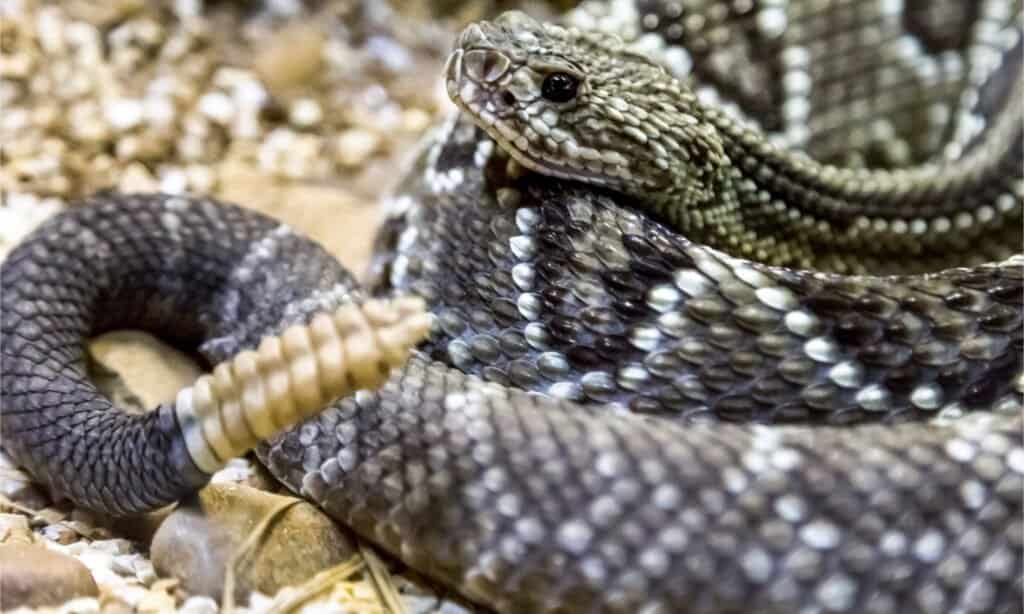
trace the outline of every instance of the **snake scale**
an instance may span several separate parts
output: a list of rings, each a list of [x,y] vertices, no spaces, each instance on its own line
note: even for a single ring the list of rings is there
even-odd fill
[[[52,490],[96,510],[129,515],[175,500],[205,483],[171,404],[131,417],[102,397],[85,375],[85,338],[117,326],[149,329],[218,363],[324,310],[379,294],[418,294],[433,312],[433,333],[377,391],[362,390],[261,444],[256,453],[282,482],[412,567],[502,612],[1021,612],[1024,452],[1022,444],[1022,241],[1021,6],[1019,2],[792,0],[587,2],[556,28],[514,13],[464,31],[446,68],[449,92],[462,110],[434,130],[395,196],[380,235],[370,292],[313,242],[258,214],[203,198],[103,194],[49,221],[16,248],[2,265],[2,446]]]

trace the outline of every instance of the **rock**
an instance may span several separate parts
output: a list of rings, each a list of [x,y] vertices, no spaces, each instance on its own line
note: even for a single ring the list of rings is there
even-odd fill
[[[206,595],[221,601],[226,565],[264,517],[280,505],[292,503],[291,507],[281,513],[254,547],[236,568],[236,600],[242,603],[253,590],[272,595],[284,586],[300,584],[322,570],[347,560],[355,551],[354,542],[333,521],[311,504],[294,498],[271,494],[242,485],[221,483],[208,485],[197,497],[185,502],[166,519],[154,537],[150,551],[153,563],[159,576],[172,576],[181,580],[181,587],[189,594]]]
[[[79,534],[71,528],[63,524],[58,523],[47,525],[41,529],[41,533],[44,538],[52,542],[63,545],[67,545],[72,543],[79,539]]]
[[[94,597],[98,595],[98,587],[88,569],[81,563],[72,557],[49,550],[43,546],[9,543],[0,545],[0,609],[7,611],[20,607],[36,607],[56,605],[77,597]]]
[[[168,593],[163,591],[154,591],[152,590],[147,592],[136,606],[137,610],[140,614],[159,614],[164,612],[175,611],[176,605],[174,597]]]
[[[159,187],[158,181],[148,169],[143,164],[136,162],[127,166],[121,175],[118,180],[118,190],[128,193],[140,193],[157,191]]]
[[[103,614],[108,614],[107,610],[112,604],[114,612],[118,614],[122,612],[126,614],[141,612],[143,603],[157,601],[166,601],[169,596],[165,590],[154,590],[144,587],[132,582],[116,583],[101,583],[104,598]],[[169,610],[174,609],[172,604]]]
[[[326,37],[322,29],[312,21],[302,21],[293,24],[281,30],[263,46],[254,60],[254,66],[256,71],[275,95],[284,95],[295,89],[309,86],[310,81],[315,81],[323,64],[323,50],[326,43]]]
[[[73,599],[64,603],[56,610],[57,614],[108,614],[104,608],[101,610],[100,600],[95,597],[82,597]],[[122,614],[123,611],[113,610],[109,614]]]
[[[289,109],[289,119],[291,123],[297,126],[306,128],[316,126],[323,118],[323,112],[321,106],[316,100],[309,98],[301,98],[292,102]]]
[[[29,475],[15,466],[4,454],[0,452],[0,495],[10,501],[30,509],[41,509],[50,503],[50,498],[38,485],[34,483]]]
[[[226,465],[211,476],[210,483],[230,483],[241,484],[265,491],[276,492],[283,488],[264,466],[260,464],[250,456],[228,460]]]
[[[187,599],[179,609],[179,614],[216,614],[219,610],[219,606],[217,602],[210,598],[205,596],[192,596]]]
[[[363,166],[380,145],[380,136],[374,132],[357,128],[346,131],[339,135],[336,144],[336,156],[339,163],[344,166],[353,167]]]
[[[26,516],[19,514],[12,514],[4,513],[0,515],[0,543],[11,543],[30,544],[33,542],[32,533]]]
[[[365,205],[366,200],[337,187],[303,184],[283,184],[272,179],[258,169],[237,161],[231,161],[222,166],[220,181],[222,198],[262,212],[286,223],[297,231],[316,240],[351,270],[362,271],[368,264],[376,226],[379,221],[380,209]]]
[[[173,504],[145,514],[127,517],[104,517],[96,519],[105,528],[121,536],[143,543],[149,543],[161,524],[177,505]]]
[[[135,609],[131,605],[115,597],[105,596],[100,614],[135,614]]]
[[[139,331],[115,331],[95,338],[90,344],[90,353],[98,365],[117,374],[124,386],[112,381],[108,386],[101,378],[97,383],[115,402],[130,406],[140,402],[144,409],[151,409],[160,403],[173,401],[180,390],[190,385],[203,373],[194,360],[149,334]]]
[[[35,512],[30,520],[33,527],[49,525],[61,522],[67,519],[69,515],[68,511],[59,507],[46,507]]]
[[[5,198],[5,206],[0,208],[0,261],[16,243],[47,219],[58,212],[63,208],[59,201],[55,199],[45,198],[24,193],[16,194],[9,192]],[[1,180],[9,170],[5,169],[0,174]]]

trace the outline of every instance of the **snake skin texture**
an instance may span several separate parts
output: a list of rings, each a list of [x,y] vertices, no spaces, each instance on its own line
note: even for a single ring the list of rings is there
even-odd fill
[[[446,68],[448,93],[517,163],[542,174],[607,187],[626,194],[688,236],[700,236],[706,244],[758,261],[803,268],[865,272],[865,256],[875,261],[870,272],[880,273],[886,262],[898,261],[900,270],[907,270],[906,254],[916,261],[942,254],[950,264],[964,264],[963,252],[999,260],[1020,249],[1020,214],[1012,205],[1022,159],[1020,108],[1024,108],[1024,91],[1017,62],[1000,63],[979,94],[995,106],[985,130],[954,156],[894,170],[823,164],[793,149],[775,146],[757,129],[714,105],[702,103],[694,92],[655,61],[631,52],[618,37],[603,32],[546,26],[519,12],[509,12],[494,21],[471,25],[462,34]],[[975,239],[986,236],[986,248],[978,250]],[[1007,57],[1016,58],[1021,50],[1015,47]],[[886,121],[874,118],[876,130]]]
[[[370,287],[375,294],[414,294],[425,298],[435,318],[431,339],[379,391],[362,391],[268,441],[257,454],[281,481],[407,564],[484,606],[503,612],[1021,612],[1024,535],[1023,377],[1024,259],[1003,251],[1020,251],[1022,187],[1019,147],[997,157],[1002,173],[960,200],[972,220],[1006,218],[995,238],[958,226],[957,211],[929,216],[922,234],[905,210],[892,214],[907,226],[889,254],[837,245],[829,273],[760,264],[675,229],[621,190],[517,171],[501,148],[464,112],[435,128],[395,197],[380,236]],[[84,338],[114,327],[144,327],[217,363],[314,314],[367,296],[350,275],[318,246],[262,215],[204,199],[107,194],[49,221],[14,250],[0,268],[0,373],[4,449],[56,492],[95,509],[126,515],[173,500],[206,480],[187,456],[170,409],[132,417],[110,406],[84,375]],[[965,159],[1007,112],[1019,74],[1019,2],[633,2],[588,3],[566,22],[619,35],[684,78],[697,97],[741,122],[757,122],[767,140],[837,165],[881,169]],[[814,204],[797,182],[779,196],[786,203]],[[937,232],[943,250],[912,248]],[[898,226],[868,224],[880,242]]]

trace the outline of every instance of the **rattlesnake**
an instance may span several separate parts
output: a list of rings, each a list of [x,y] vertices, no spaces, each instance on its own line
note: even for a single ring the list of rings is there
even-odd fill
[[[449,63],[450,91],[464,109],[435,130],[395,198],[378,242],[375,293],[420,295],[433,313],[433,333],[377,391],[358,391],[259,447],[256,452],[280,480],[409,565],[500,611],[888,612],[1021,611],[1023,449],[1021,444],[1022,280],[1021,244],[1020,3],[944,3],[698,2],[593,2],[567,20],[600,33],[542,26],[516,13],[465,31]],[[395,321],[321,248],[268,218],[203,198],[103,195],[47,222],[2,264],[3,446],[38,478],[83,505],[120,514],[151,508],[198,488],[231,446],[191,419],[203,413],[193,391],[141,418],[116,411],[85,376],[83,338],[113,327],[147,327],[220,363],[261,342],[326,309],[344,310],[298,346],[322,348],[349,340],[350,303],[365,304],[372,337],[394,340],[373,360],[325,368],[325,351],[284,377],[295,396],[328,396],[377,383],[414,340],[385,332]],[[230,363],[238,380],[262,378],[246,354]],[[242,439],[254,439],[270,427],[242,411]],[[324,387],[311,395],[302,378]]]

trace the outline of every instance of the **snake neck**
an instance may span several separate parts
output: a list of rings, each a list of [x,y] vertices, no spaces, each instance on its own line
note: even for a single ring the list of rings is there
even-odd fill
[[[670,112],[698,119],[723,153],[713,168],[702,175],[691,173],[681,166],[663,189],[645,191],[639,186],[628,191],[638,202],[681,232],[734,255],[772,264],[847,273],[918,273],[954,266],[985,237],[981,250],[991,260],[1005,259],[1020,249],[1024,186],[1020,181],[1020,166],[1024,158],[1019,117],[1024,104],[1024,81],[1017,78],[1003,98],[1002,107],[981,137],[966,145],[961,156],[898,169],[838,168],[773,145],[762,132],[690,96],[679,100]]]
[[[987,118],[979,131],[941,151],[920,152],[920,164],[899,168],[837,167],[805,155],[801,143],[776,144],[770,135],[726,110],[704,102],[663,66],[631,50],[615,37],[541,24],[515,12],[491,22],[474,23],[462,33],[446,68],[448,94],[499,146],[524,167],[547,176],[581,182],[629,195],[635,203],[689,238],[738,256],[771,264],[852,274],[915,273],[1005,259],[1020,249],[1023,193],[1021,132],[1022,80],[1011,67],[987,80],[978,93],[978,102],[964,112]]]

